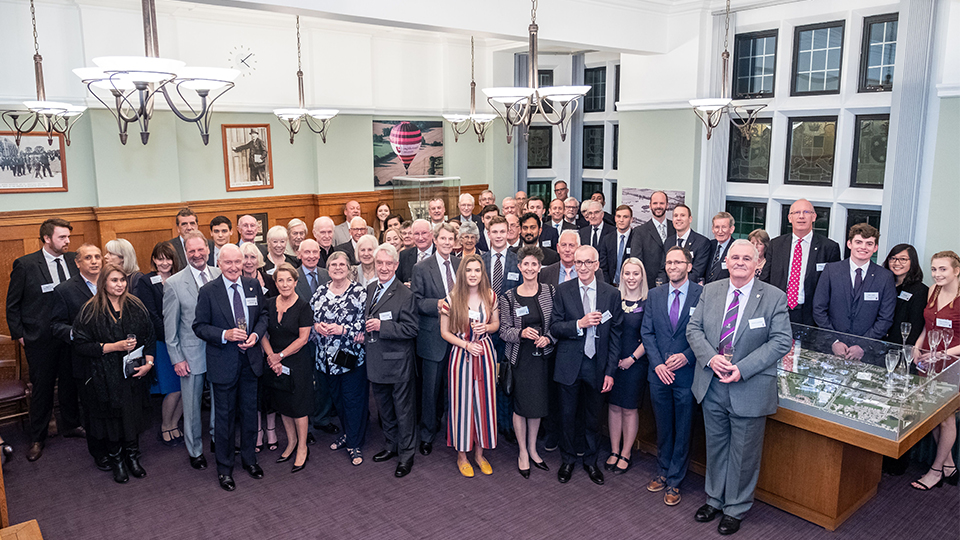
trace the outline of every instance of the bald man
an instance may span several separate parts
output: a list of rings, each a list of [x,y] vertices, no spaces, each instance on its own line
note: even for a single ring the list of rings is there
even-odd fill
[[[351,240],[350,227],[350,223],[353,218],[361,216],[361,207],[359,202],[352,200],[346,203],[344,207],[344,222],[336,226],[334,230],[333,245],[337,246]],[[373,229],[368,226],[368,234],[373,234]]]

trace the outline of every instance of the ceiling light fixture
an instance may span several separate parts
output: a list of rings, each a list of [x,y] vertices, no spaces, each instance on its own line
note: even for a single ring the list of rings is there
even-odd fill
[[[277,109],[273,111],[280,121],[288,131],[290,143],[293,144],[295,136],[299,131],[302,124],[306,124],[309,129],[320,136],[323,143],[325,143],[330,121],[340,112],[336,109],[317,109],[309,110],[305,108],[303,76],[301,61],[300,16],[296,16],[296,23],[298,69],[297,73],[299,102],[297,108],[287,108]]]
[[[471,35],[471,72],[470,95],[470,113],[467,115],[459,114],[446,114],[442,116],[451,123],[455,134],[455,142],[458,142],[459,135],[464,134],[472,126],[478,137],[478,142],[483,143],[485,138],[485,131],[489,125],[497,116],[493,114],[480,114],[476,113],[475,97],[476,99],[475,65],[474,39]]]

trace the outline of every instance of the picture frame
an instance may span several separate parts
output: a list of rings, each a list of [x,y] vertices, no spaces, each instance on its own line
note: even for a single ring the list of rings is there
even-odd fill
[[[269,229],[268,212],[262,212],[260,213],[249,213],[237,214],[236,217],[235,223],[239,223],[240,218],[246,215],[249,215],[254,218],[257,222],[258,227],[256,235],[254,238],[254,242],[259,244],[266,242],[266,233]]]
[[[272,189],[274,185],[272,165],[272,148],[269,124],[225,124],[221,125],[223,145],[224,167],[227,192],[266,189]]]
[[[0,131],[0,193],[23,193],[68,192],[68,187],[65,157],[66,153],[65,137],[58,133],[53,133],[53,144],[49,144],[50,138],[46,132],[32,132],[21,135],[19,147],[16,143],[16,132]]]

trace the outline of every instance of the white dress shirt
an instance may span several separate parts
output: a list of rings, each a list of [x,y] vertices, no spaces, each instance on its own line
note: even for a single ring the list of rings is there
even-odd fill
[[[54,285],[58,285],[60,282],[58,268],[58,259],[62,262],[63,266],[61,267],[67,279],[70,279],[70,274],[64,258],[62,255],[58,257],[51,254],[45,249],[41,249],[43,254]]]
[[[801,242],[802,258],[801,257],[800,275],[797,301],[799,305],[805,303],[805,298],[804,283],[809,256],[811,248],[812,231],[802,238],[798,237],[796,234],[792,234],[792,241],[790,247],[790,259],[787,271],[788,282],[789,282],[790,270],[793,266],[794,251],[796,247],[797,241]]]
[[[207,265],[206,267],[205,265],[203,271],[196,269],[193,265],[188,265],[191,271],[196,283],[199,289],[205,284],[201,278],[201,272],[205,277],[209,283],[210,276]]]
[[[854,292],[855,292],[856,276],[856,270],[859,268],[861,271],[861,279],[865,281],[870,262],[869,260],[862,266],[856,266],[851,257],[849,267],[850,265],[850,277]]]
[[[437,251],[434,256],[438,264],[440,271],[441,278],[445,288],[445,290],[448,294],[455,283],[447,283],[446,266],[446,262],[450,260],[450,269],[455,281],[456,269],[452,266],[452,261],[450,257],[446,260]]]
[[[730,281],[725,303],[723,308],[725,317],[726,312],[734,298],[734,291],[739,289],[740,293],[737,317],[734,329],[734,339],[736,339],[738,329],[740,325],[744,312],[755,282],[755,278],[751,278],[751,280],[744,286],[737,288]]]

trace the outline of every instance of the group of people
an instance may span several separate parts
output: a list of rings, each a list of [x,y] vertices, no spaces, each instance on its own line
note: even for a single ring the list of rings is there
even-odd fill
[[[892,248],[882,266],[872,263],[880,232],[865,223],[853,226],[848,235],[849,257],[841,261],[839,244],[812,231],[817,216],[810,201],[797,200],[789,211],[792,232],[772,239],[762,229],[734,241],[734,217],[723,211],[713,217],[712,240],[692,230],[692,210],[679,203],[668,221],[666,193],[651,195],[651,220],[634,228],[632,209],[624,204],[606,214],[602,193],[579,203],[558,180],[551,202],[519,192],[497,206],[491,191],[474,196],[461,194],[455,217],[448,217],[443,198],[428,201],[429,219],[407,220],[380,203],[369,227],[356,200],[345,204],[343,224],[322,215],[311,228],[299,218],[267,230],[264,243],[255,243],[259,224],[251,215],[238,218],[236,244],[231,220],[221,215],[210,221],[210,240],[200,233],[197,215],[186,207],[175,216],[179,236],[153,247],[150,273],[140,273],[131,243],[117,238],[101,249],[87,243],[70,253],[70,223],[48,219],[39,230],[43,248],[14,262],[7,299],[7,320],[13,337],[23,342],[33,383],[29,461],[41,458],[52,413],[54,383],[58,381],[62,435],[84,437],[96,466],[112,472],[115,482],[145,475],[137,439],[148,423],[149,391],[164,394],[158,439],[168,446],[185,445],[192,468],[205,470],[201,415],[205,385],[210,389],[210,452],[215,455],[219,486],[232,492],[236,454],[250,477],[263,478],[257,456],[264,447],[279,449],[275,415],[280,414],[287,441],[276,462],[292,461],[292,472],[303,470],[319,431],[336,436],[329,448],[344,452],[352,465],[362,465],[371,389],[385,438],[374,462],[397,459],[396,478],[411,473],[416,452],[428,457],[441,431],[457,454],[457,470],[466,477],[494,472],[483,453],[503,438],[518,445],[518,474],[551,470],[539,452],[560,449],[559,483],[569,483],[578,462],[594,484],[605,484],[604,470],[620,476],[631,468],[643,396],[648,391],[657,427],[657,472],[645,486],[670,506],[679,504],[688,462],[695,399],[702,405],[708,443],[706,501],[694,518],[705,523],[721,516],[719,532],[732,535],[751,506],[759,471],[765,418],[777,409],[776,365],[792,346],[791,322],[899,343],[899,322],[913,322],[908,342],[926,350],[927,333],[939,326],[960,325],[960,257],[943,251],[932,256],[933,289],[927,292],[916,250],[905,243]],[[913,487],[927,489],[958,478],[950,450],[957,435],[952,416],[939,427],[937,461]],[[865,354],[860,344],[831,343],[832,353],[857,360]],[[601,418],[606,404],[611,453],[600,458]],[[960,354],[960,331],[944,348],[949,355]]]

